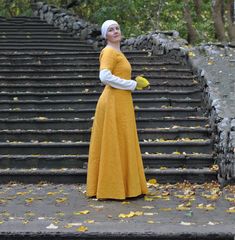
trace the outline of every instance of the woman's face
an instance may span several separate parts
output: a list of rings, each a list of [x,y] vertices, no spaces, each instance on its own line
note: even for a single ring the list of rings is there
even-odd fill
[[[121,40],[121,31],[119,25],[115,24],[111,25],[110,25],[108,29],[106,37],[107,41],[114,43],[122,41]]]

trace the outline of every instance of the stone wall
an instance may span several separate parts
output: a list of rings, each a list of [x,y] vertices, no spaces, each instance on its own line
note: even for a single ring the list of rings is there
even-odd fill
[[[191,64],[194,72],[199,78],[204,89],[203,96],[206,108],[210,118],[210,123],[214,131],[215,143],[215,149],[218,154],[218,162],[220,166],[220,174],[221,180],[235,178],[235,154],[235,72],[235,46],[231,44],[230,45],[214,44],[206,44],[190,48],[186,40],[182,39],[177,31],[155,31],[148,34],[123,40],[121,44],[123,50],[135,50],[135,49],[148,51],[151,55],[165,54],[166,56],[177,60],[184,64]],[[34,11],[34,16],[38,16],[42,19],[64,31],[70,32],[74,37],[85,40],[93,44],[94,49],[100,49],[106,44],[100,35],[100,26],[87,22],[72,14],[66,12],[65,10],[50,6],[41,2],[37,2]]]
[[[204,86],[204,100],[207,106],[211,124],[213,126],[215,133],[215,147],[218,154],[218,163],[220,167],[219,175],[220,181],[235,179],[235,105],[235,45],[231,44],[221,45],[223,44],[204,44],[191,49],[188,55],[189,57],[189,61],[199,76]]]

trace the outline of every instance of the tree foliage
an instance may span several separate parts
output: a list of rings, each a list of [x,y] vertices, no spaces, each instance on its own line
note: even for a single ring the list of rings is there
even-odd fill
[[[120,23],[123,32],[126,37],[134,36],[157,30],[177,30],[180,34],[181,37],[186,38],[192,43],[204,42],[220,40],[232,40],[234,24],[228,16],[232,17],[232,13],[233,9],[230,7],[234,0],[183,0],[179,1],[167,0],[109,0],[47,0],[46,3],[65,8],[69,6],[69,10],[83,18],[87,19],[89,21],[100,24],[107,19],[115,19]],[[34,0],[0,0],[1,7],[0,15],[8,17],[18,15],[32,15],[30,5]],[[218,14],[221,14],[219,23],[222,23],[224,28],[224,36],[222,39],[219,34],[220,28],[216,23],[218,20]],[[217,8],[213,7],[216,3]]]

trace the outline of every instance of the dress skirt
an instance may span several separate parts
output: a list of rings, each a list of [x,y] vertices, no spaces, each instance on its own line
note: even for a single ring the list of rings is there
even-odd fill
[[[99,199],[124,199],[128,197],[134,197],[148,193],[146,182],[137,132],[135,116],[131,91],[117,89],[107,85],[101,95],[98,101],[92,128],[89,151],[87,182],[87,189],[86,193],[89,198],[93,196]]]

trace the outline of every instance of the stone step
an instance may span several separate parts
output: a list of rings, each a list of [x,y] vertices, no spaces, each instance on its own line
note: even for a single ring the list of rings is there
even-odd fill
[[[52,47],[53,48],[72,48],[77,50],[75,51],[79,51],[84,49],[88,51],[91,50],[93,50],[93,46],[92,45],[77,43],[76,42],[72,43],[53,43],[55,42],[48,43],[50,42],[42,43],[44,42],[36,43],[15,43],[5,43],[1,42],[0,50],[10,48],[18,48],[19,50],[22,48],[27,48],[27,49],[31,47],[33,49],[48,48]]]
[[[57,58],[49,60],[47,59],[25,58],[20,58],[16,59],[10,58],[1,58],[0,56],[0,68],[11,69],[17,68],[22,69],[28,69],[26,68],[35,69],[39,68],[43,69],[48,68],[54,69],[63,68],[69,68],[67,67],[74,69],[74,68],[85,69],[89,68],[90,69],[99,69],[99,64],[97,58],[97,62],[90,62],[90,60],[94,60],[93,58],[87,59],[82,59],[81,61],[77,61],[77,60],[73,58],[66,60]],[[172,71],[177,70],[175,71],[180,71],[182,68],[182,71],[187,71],[192,72],[192,71],[189,66],[185,65],[182,65],[178,62],[159,62],[153,63],[144,61],[140,62],[131,62],[132,70],[135,69],[142,69],[146,70],[157,69],[167,71],[167,70]]]
[[[0,118],[32,118],[36,117],[57,118],[89,118],[94,117],[95,109],[83,109],[79,110],[67,109],[62,109],[58,110],[52,109],[19,109],[2,109],[0,113]],[[136,117],[154,118],[165,117],[181,117],[198,116],[202,115],[201,109],[195,107],[193,108],[189,107],[185,108],[175,107],[170,108],[145,108],[141,109],[141,108],[135,110]]]
[[[85,92],[85,97],[92,98],[96,98],[100,95],[104,88],[104,86],[99,80],[93,81],[90,80],[88,84],[83,82],[77,83],[79,82],[75,80],[71,81],[67,81],[62,78],[56,82],[54,78],[42,78],[37,80],[36,78],[13,78],[10,77],[6,78],[0,78],[0,99],[4,99],[7,95],[10,96],[25,96],[34,96],[51,97],[56,98],[60,95],[63,96],[68,95],[65,97],[70,99],[69,94],[76,99],[78,97],[83,98]],[[184,84],[171,81],[157,82],[152,83],[149,89],[138,91],[137,90],[133,91],[133,94],[142,94],[154,97],[156,96],[163,97],[171,96],[180,97],[201,98],[202,94],[201,86],[193,82]],[[14,84],[18,82],[19,84]]]
[[[53,39],[52,37],[50,38],[34,39],[25,37],[23,38],[5,38],[0,36],[0,43],[3,44],[26,44],[24,45],[33,44],[39,44],[54,43],[59,44],[57,43],[68,44],[83,44],[88,45],[88,41],[84,40],[74,39],[76,38],[71,38],[71,37],[66,39],[62,38],[54,37]],[[89,44],[89,46],[92,46],[92,44]]]
[[[23,115],[18,118],[0,118],[0,129],[10,129],[8,130],[27,129],[42,130],[51,129],[58,129],[72,130],[77,128],[84,129],[88,129],[92,127],[92,118],[63,118],[65,117],[59,118],[47,118],[38,116],[33,118],[23,118]],[[146,126],[149,128],[164,128],[168,127],[171,128],[175,126],[188,127],[209,127],[208,122],[208,118],[202,117],[189,116],[187,117],[174,117],[144,118],[136,118],[137,128],[146,128]]]
[[[1,68],[0,71],[0,76],[11,76],[15,74],[31,76],[33,75],[43,76],[47,75],[60,76],[74,76],[87,74],[91,77],[94,77],[93,76],[97,78],[99,75],[99,69],[82,69],[78,67],[76,68],[65,68],[57,66],[56,68],[49,68],[49,69],[41,67],[29,68],[25,67],[21,68]],[[178,76],[180,80],[183,79],[191,79],[196,77],[192,75],[192,72],[187,69],[169,69],[165,70],[157,69],[149,69],[147,70],[143,68],[133,68],[132,71],[132,76],[141,75],[151,78],[153,78],[157,75],[160,79],[160,77],[165,77],[167,76],[168,78],[173,77],[174,79]]]
[[[28,129],[21,129],[19,128],[15,130],[11,130],[7,129],[0,130],[0,142],[4,142],[11,141],[9,142],[17,141],[15,142],[24,141],[28,142],[35,141],[40,141],[38,142],[49,141],[58,142],[65,141],[63,142],[70,141],[74,142],[81,141],[90,141],[90,136],[91,132],[90,129],[83,129],[79,126],[76,127],[78,128],[69,130],[61,129],[48,129],[44,130]],[[197,127],[198,128],[188,127],[177,127],[176,125],[174,129],[162,128],[147,128],[147,125],[146,128],[138,129],[138,133],[140,141],[154,141],[157,139],[166,139],[170,140],[186,138],[193,139],[204,139],[209,137],[212,129]]]
[[[47,142],[40,142],[36,143],[28,142],[0,142],[0,151],[2,155],[10,154],[17,155],[22,153],[26,154],[47,154],[51,155],[56,154],[60,154],[64,155],[69,154],[88,154],[89,142],[66,142],[68,143],[60,142],[51,142],[45,141]],[[212,151],[213,144],[212,140],[205,140],[204,139],[200,140],[184,141],[180,140],[176,141],[150,142],[140,142],[141,151],[144,153],[148,153],[152,154],[157,153],[165,153],[170,154],[174,152],[183,152],[192,154],[195,153],[211,153]]]
[[[87,91],[81,92],[76,91],[72,92],[65,91],[61,92],[62,90],[61,88],[60,91],[56,92],[51,92],[50,90],[42,92],[36,92],[34,88],[34,92],[26,91],[22,92],[18,91],[14,92],[15,91],[9,92],[3,92],[5,91],[0,92],[0,99],[3,100],[14,100],[16,96],[19,100],[26,100],[30,99],[39,100],[58,100],[62,99],[64,100],[85,99],[87,100],[92,99],[98,99],[101,94],[101,92],[91,92]],[[133,97],[137,96],[141,98],[170,98],[168,99],[186,98],[188,97],[192,99],[196,99],[201,98],[202,93],[200,89],[195,89],[197,90],[183,91],[179,91],[157,90],[149,90],[135,91],[132,93]]]
[[[11,41],[23,40],[40,41],[45,41],[50,40],[48,41],[59,40],[74,40],[81,41],[81,40],[74,38],[70,35],[66,34],[67,35],[60,36],[62,35],[58,33],[56,34],[51,34],[49,33],[48,35],[42,34],[44,35],[36,34],[29,34],[31,35],[26,34],[22,34],[20,35],[16,33],[11,33],[3,34],[1,31],[0,33],[0,40],[13,40]]]
[[[57,29],[54,31],[50,31],[46,32],[42,31],[30,32],[27,31],[23,32],[17,31],[13,32],[1,31],[0,34],[0,38],[17,37],[21,37],[26,36],[30,37],[43,38],[46,36],[49,37],[49,36],[62,38],[67,37],[68,37],[72,38],[72,34],[71,34],[64,32],[60,31]]]
[[[104,87],[100,82],[99,80],[92,82],[97,84],[97,87],[94,86],[90,88],[82,83],[75,83],[65,84],[61,83],[49,84],[30,84],[30,82],[26,81],[25,82],[25,87],[22,82],[20,86],[14,86],[14,84],[5,85],[1,85],[1,90],[3,94],[7,92],[9,93],[16,92],[24,92],[28,93],[32,92],[41,93],[65,93],[65,94],[69,92],[80,92],[80,96],[82,93],[82,95],[87,94],[86,96],[88,97],[92,97],[92,94],[96,95],[100,95],[101,91],[105,88]],[[155,82],[157,83],[151,83],[151,87],[147,88],[149,90],[141,90],[141,92],[145,92],[147,91],[151,92],[155,92],[159,90],[159,92],[166,91],[165,89],[169,89],[170,93],[174,91],[170,89],[176,88],[175,95],[176,93],[176,95],[181,92],[190,92],[194,94],[196,91],[191,90],[187,91],[189,87],[192,87],[192,85],[186,85],[186,86],[179,83],[169,83],[162,82],[164,83]],[[196,88],[198,93],[199,89],[200,90],[199,86]],[[136,92],[140,92],[140,90],[135,90]],[[197,94],[195,95],[201,96],[201,94]]]
[[[0,110],[9,108],[10,109],[18,108],[23,109],[35,109],[33,108],[40,109],[88,109],[95,108],[97,103],[97,99],[86,100],[78,99],[76,100],[40,100],[42,101],[34,100],[4,100],[0,101]],[[171,99],[151,98],[147,99],[143,98],[134,98],[134,104],[135,108],[150,108],[154,107],[158,108],[181,107],[199,107],[201,104],[201,99]]]
[[[14,16],[10,18],[7,18],[1,17],[1,21],[6,21],[6,23],[13,24],[11,23],[17,22],[22,23],[23,20],[23,22],[32,23],[43,23],[41,24],[46,23],[39,19],[41,18],[34,16],[27,17],[29,16]]]
[[[14,181],[24,183],[38,183],[42,181],[54,183],[64,183],[62,184],[71,183],[86,183],[86,170],[77,168],[75,169],[21,169],[16,169],[12,169],[0,170],[0,180],[2,184],[7,183]],[[216,179],[217,173],[209,168],[191,169],[170,169],[162,170],[157,168],[155,169],[145,169],[145,174],[147,179],[153,178],[157,178],[159,183],[174,183],[179,182],[188,181],[192,183],[201,183],[215,181]]]
[[[19,51],[19,49],[17,50],[11,51],[7,51],[5,50],[0,52],[1,57],[14,58],[14,59],[18,58],[27,57],[37,57],[41,59],[42,57],[42,59],[55,58],[66,59],[67,57],[72,58],[81,58],[85,59],[88,58],[93,58],[97,61],[99,57],[100,53],[99,51],[94,51],[96,50],[90,51],[76,51],[78,50],[70,51],[66,51],[62,49],[59,51],[48,50],[36,51],[32,48],[31,51]],[[148,57],[148,53],[144,51],[132,50],[134,51],[123,51],[123,52],[127,57],[132,59],[135,58],[139,59],[143,59],[144,55],[147,59]],[[149,59],[156,59],[165,55],[161,55],[159,56],[153,56],[155,57],[150,56]],[[160,61],[163,61],[164,57],[163,59]]]
[[[22,169],[22,166],[24,169],[37,168],[39,169],[44,168],[55,168],[59,169],[64,168],[81,168],[86,169],[87,167],[88,155],[0,155],[0,169],[13,168],[18,169]],[[209,154],[142,154],[143,163],[145,168],[166,168],[170,167],[181,168],[194,168],[211,167],[214,162],[213,155]]]
[[[65,64],[66,63],[50,64],[42,64],[40,61],[36,64],[32,64],[32,60],[29,60],[29,64],[23,64],[19,62],[20,63],[14,64],[9,63],[9,64],[0,63],[1,71],[26,71],[60,71],[73,71],[88,72],[86,73],[93,72],[99,72],[99,65],[98,63],[94,64],[90,63],[82,63],[78,64],[74,63],[73,64],[69,63]],[[165,72],[167,72],[180,73],[185,75],[189,74],[192,75],[192,70],[188,67],[189,68],[182,67],[184,68],[176,68],[174,64],[173,66],[165,64],[165,66],[158,63],[157,64],[145,63],[140,64],[134,63],[133,63],[132,67],[132,71],[141,71],[149,73],[157,72],[161,74]]]
[[[79,53],[83,56],[67,56],[63,53],[63,57],[55,56],[51,56],[46,53],[44,54],[46,55],[32,55],[21,53],[20,55],[17,51],[16,55],[1,53],[0,57],[1,63],[14,64],[22,64],[27,63],[44,64],[48,65],[49,64],[63,64],[61,63],[68,64],[70,67],[70,64],[79,64],[79,65],[83,64],[89,68],[90,64],[99,67],[99,60],[98,55],[93,57],[88,56],[84,56],[84,53]],[[165,65],[188,69],[189,65],[184,65],[180,64],[177,60],[162,59],[157,56],[150,56],[152,57],[144,56],[134,56],[134,57],[129,54],[130,55],[127,55],[128,60],[130,61],[132,65],[135,64],[139,66],[145,65],[148,64],[148,66],[159,66],[163,65],[162,67],[166,66]]]
[[[75,72],[55,71],[27,71],[29,72],[23,71],[0,71],[0,80],[3,82],[7,80],[9,81],[17,79],[19,81],[18,84],[21,83],[21,80],[34,80],[38,78],[38,81],[43,81],[43,80],[47,82],[51,80],[57,81],[60,83],[62,79],[72,84],[74,80],[81,82],[88,83],[100,82],[98,72],[93,74],[89,73],[89,74],[73,71]],[[187,85],[198,85],[198,81],[194,75],[187,76],[172,74],[159,75],[158,72],[154,74],[147,74],[143,75],[150,81],[150,85],[156,81],[163,84],[166,84],[170,82],[175,83],[182,86]],[[136,71],[131,74],[139,75],[142,71],[138,72]]]
[[[26,46],[28,45],[20,46],[10,46],[12,45],[6,46],[0,46],[0,52],[19,51],[54,51],[54,52],[59,51],[72,51],[72,52],[80,50],[79,51],[87,52],[90,49],[92,49],[92,47],[86,47],[82,48],[73,46],[64,46],[62,47],[58,45],[59,46],[41,46],[37,46],[37,43],[36,45],[32,47],[33,46]]]
[[[63,31],[61,31],[55,28],[54,26],[50,25],[34,25],[36,26],[28,25],[24,24],[22,27],[22,24],[6,25],[8,24],[0,24],[0,31],[4,33],[31,33],[45,32],[47,31],[51,33],[52,32],[59,33],[63,33]]]

